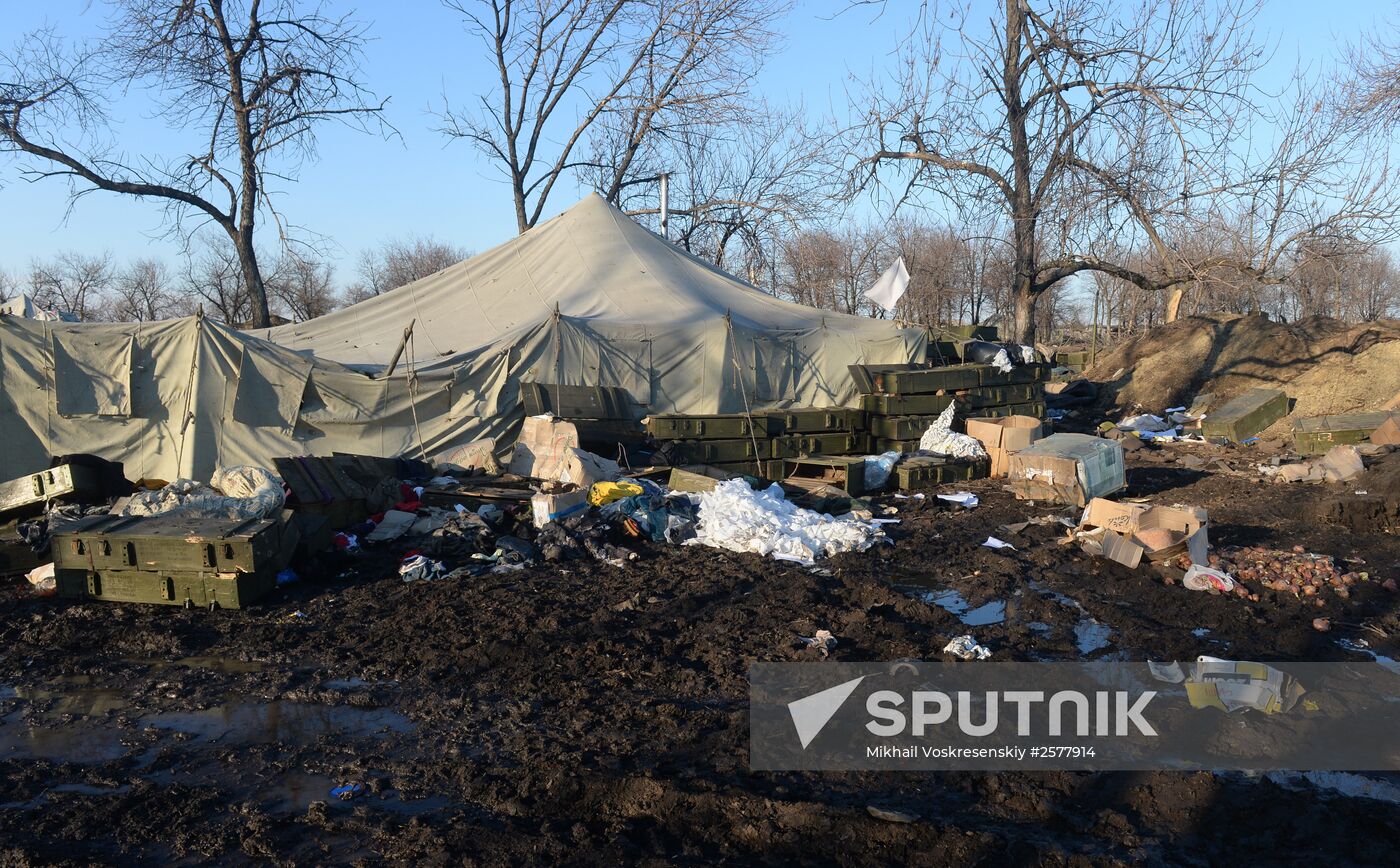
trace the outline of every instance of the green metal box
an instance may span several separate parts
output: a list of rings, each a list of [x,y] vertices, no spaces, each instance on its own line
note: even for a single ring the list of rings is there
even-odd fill
[[[53,535],[52,552],[56,569],[75,570],[151,570],[189,572],[259,572],[271,567],[274,574],[285,562],[282,557],[284,531],[291,520],[257,519],[244,520],[193,518],[176,513],[152,516],[101,515],[85,517],[66,524]]]
[[[1239,395],[1205,417],[1201,426],[1202,435],[1207,439],[1222,438],[1238,443],[1248,439],[1288,414],[1288,398],[1281,389],[1256,388]]]
[[[99,500],[102,493],[102,481],[99,472],[94,467],[78,464],[64,464],[46,470],[26,475],[0,483],[0,515],[8,516],[39,513],[43,511],[44,504],[56,498],[71,498],[77,500]]]
[[[60,569],[55,572],[57,591],[61,596],[77,599],[241,609],[268,594],[276,585],[276,570],[265,570],[254,573],[211,573],[192,571],[98,570]]]
[[[895,479],[898,490],[906,490],[924,485],[934,485],[989,477],[990,465],[987,459],[948,458],[935,456],[916,456],[905,460],[895,466]]]
[[[764,411],[763,415],[777,419],[781,426],[781,432],[785,434],[853,431],[865,426],[865,414],[863,410],[845,407],[827,407],[825,408],[800,408]]]
[[[894,394],[926,394],[974,388],[982,383],[984,369],[995,370],[983,365],[958,365],[922,370],[877,372],[871,375],[876,391]]]
[[[871,432],[878,437],[893,440],[919,439],[932,423],[938,419],[938,415],[916,415],[912,416],[879,416],[871,417]]]
[[[937,395],[898,395],[868,394],[862,396],[862,404],[871,417],[868,421],[869,430],[875,431],[875,416],[924,415],[936,416],[941,413],[951,404],[958,400],[958,396],[953,394]]]
[[[739,462],[773,457],[771,441],[767,438],[759,439],[743,438],[718,440],[678,440],[665,444],[662,450],[672,464],[710,464]]]
[[[660,440],[723,440],[752,437],[763,439],[779,435],[783,429],[781,419],[759,413],[754,415],[740,414],[685,415],[676,414],[652,415],[646,421],[647,432]]]
[[[1352,445],[1366,441],[1370,434],[1392,417],[1400,414],[1391,411],[1365,412],[1363,413],[1343,414],[1298,419],[1293,422],[1293,437],[1296,450],[1303,455],[1323,454],[1336,445]]]

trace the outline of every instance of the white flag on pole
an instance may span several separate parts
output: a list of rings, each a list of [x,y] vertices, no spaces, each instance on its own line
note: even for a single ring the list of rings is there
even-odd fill
[[[905,292],[909,281],[909,275],[903,260],[901,256],[886,270],[872,287],[865,291],[864,296],[874,302],[886,311],[892,310]]]

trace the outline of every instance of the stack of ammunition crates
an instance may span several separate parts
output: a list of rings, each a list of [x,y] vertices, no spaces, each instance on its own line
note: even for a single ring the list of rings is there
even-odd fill
[[[950,404],[956,404],[955,416],[1001,417],[1015,414],[1045,418],[1044,382],[1048,374],[1048,365],[1038,363],[1014,367],[1006,374],[989,365],[962,364],[935,368],[888,370],[868,368],[852,371],[863,394],[862,400],[875,452],[895,451],[910,452],[917,450],[920,437]]]
[[[661,443],[662,452],[673,465],[701,464],[720,468],[731,472],[777,478],[782,474],[782,460],[813,455],[865,454],[869,452],[869,438],[864,432],[865,413],[859,409],[835,407],[761,411],[750,414],[681,415],[677,414],[653,415],[646,420],[647,433]]]
[[[58,594],[71,598],[220,608],[242,608],[274,589],[278,572],[288,563],[299,537],[288,511],[278,518],[249,520],[192,518],[176,513],[146,517],[110,515],[91,516],[63,524],[51,541]]]

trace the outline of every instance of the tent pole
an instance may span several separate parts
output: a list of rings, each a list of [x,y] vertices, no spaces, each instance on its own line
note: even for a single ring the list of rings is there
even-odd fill
[[[383,376],[386,379],[393,374],[408,342],[412,334],[417,318],[413,318],[405,329],[399,345],[391,361],[387,370]]]
[[[658,175],[660,188],[659,193],[660,222],[661,238],[669,241],[669,172],[663,172]]]

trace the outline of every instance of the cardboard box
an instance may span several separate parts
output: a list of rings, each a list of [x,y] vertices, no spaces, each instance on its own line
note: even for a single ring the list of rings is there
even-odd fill
[[[1114,441],[1082,434],[1058,433],[1049,436],[1010,456],[1007,478],[1014,493],[1020,499],[1084,506],[1095,497],[1102,497],[1125,488],[1126,483],[1122,445]]]
[[[1009,454],[1025,449],[1045,435],[1041,420],[1028,416],[1014,415],[999,418],[970,418],[966,420],[966,432],[980,441],[990,456],[990,475],[994,478],[1006,478],[1009,468]]]
[[[584,511],[588,508],[589,488],[553,493],[541,491],[531,497],[532,518],[536,528],[542,528],[551,521],[558,520],[570,515]]]
[[[596,482],[616,480],[621,474],[620,467],[614,462],[580,449],[578,430],[573,424],[548,416],[531,416],[525,418],[520,435],[515,445],[509,467],[510,472],[520,476],[551,481],[567,482],[586,489]]]
[[[1136,568],[1145,554],[1152,561],[1165,561],[1187,551],[1193,564],[1208,564],[1208,519],[1206,509],[1181,505],[1171,507],[1117,502],[1096,497],[1086,507],[1075,533],[1088,553],[1107,558],[1130,568]],[[1137,537],[1141,531],[1164,529],[1186,534],[1179,542],[1149,551]]]
[[[1393,416],[1370,433],[1369,440],[1372,444],[1387,445],[1400,445],[1400,416]]]

